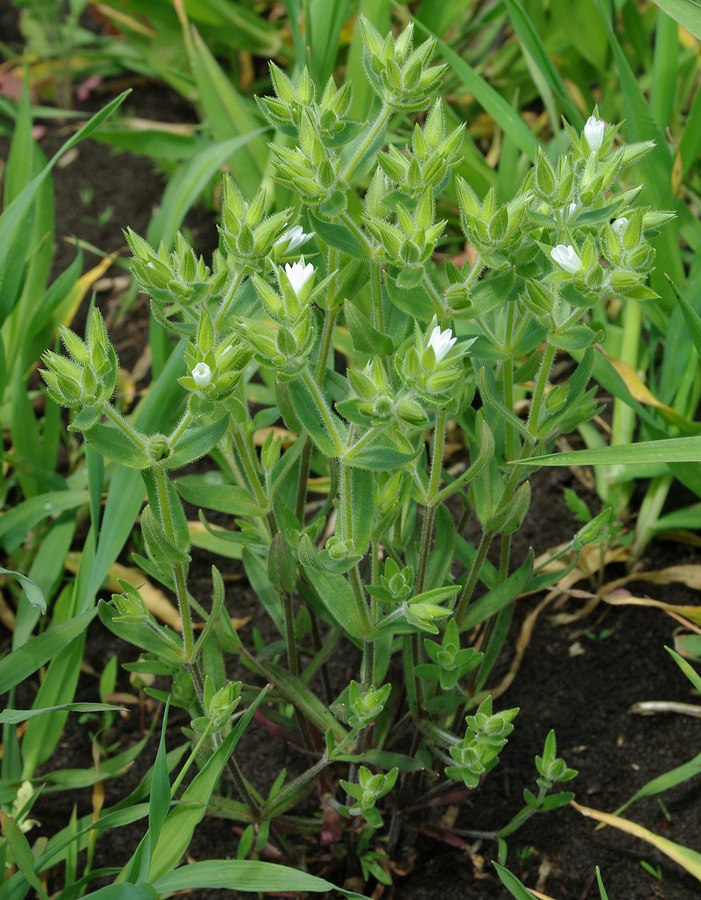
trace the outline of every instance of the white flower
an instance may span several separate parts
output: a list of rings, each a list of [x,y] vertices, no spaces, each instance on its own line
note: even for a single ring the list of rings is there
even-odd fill
[[[622,238],[629,224],[629,219],[625,217],[621,217],[613,221],[612,226],[613,229],[620,238]]]
[[[584,136],[588,143],[591,151],[594,153],[598,151],[602,144],[606,126],[604,122],[591,115],[584,126]]]
[[[576,251],[572,245],[567,245],[559,244],[553,248],[550,252],[552,259],[562,268],[571,274],[575,274],[581,271],[583,265],[581,260]]]
[[[313,237],[313,233],[305,233],[300,225],[296,225],[291,228],[275,241],[275,245],[287,244],[283,252],[289,255]]]
[[[453,347],[458,338],[452,336],[452,330],[448,329],[441,331],[440,326],[436,326],[432,331],[429,339],[428,344],[433,350],[437,363],[441,361]]]
[[[313,275],[315,271],[315,267],[310,263],[304,264],[303,257],[301,261],[285,265],[285,272],[290,283],[296,295],[299,296],[302,289],[307,282]]]
[[[568,208],[568,213],[571,218],[575,213],[577,209],[577,205],[576,202],[571,202]]]
[[[198,388],[206,388],[211,383],[212,377],[212,373],[210,368],[205,362],[199,362],[190,373]]]

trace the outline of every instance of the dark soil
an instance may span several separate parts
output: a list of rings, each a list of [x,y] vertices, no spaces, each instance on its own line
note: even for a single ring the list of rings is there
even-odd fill
[[[552,613],[577,612],[585,601],[572,599],[556,609],[551,605],[540,617],[514,683],[495,705],[520,707],[516,728],[497,768],[452,816],[416,819],[417,840],[394,861],[395,885],[383,891],[369,887],[366,892],[398,900],[460,900],[508,896],[489,865],[496,853],[495,842],[471,838],[466,832],[499,829],[521,808],[523,787],[535,788],[534,756],[540,753],[549,728],[556,729],[559,754],[580,771],[574,786],[579,804],[612,812],[650,779],[692,758],[699,750],[701,722],[678,714],[643,717],[629,712],[634,703],[647,699],[693,701],[691,687],[663,647],[672,644],[676,624],[659,610],[599,605],[584,619],[562,625],[553,621]],[[599,864],[611,900],[692,900],[700,895],[697,882],[646,844],[609,828],[595,832],[593,822],[569,807],[532,819],[511,839],[508,865],[526,884],[560,900],[598,898],[593,869]],[[164,184],[147,160],[113,152],[95,142],[85,142],[74,162],[56,173],[59,238],[73,234],[108,251],[123,248],[121,228],[129,225],[143,233]],[[514,555],[518,561],[531,543],[538,553],[567,539],[576,528],[562,501],[562,486],[573,486],[569,472],[556,471],[534,479],[534,504]],[[662,795],[664,807],[655,797],[636,804],[627,814],[631,819],[680,844],[698,848],[701,829],[699,783],[692,781]],[[300,756],[254,721],[237,754],[243,770],[260,789],[267,787],[283,766],[298,772]],[[94,625],[87,644],[86,662],[95,672],[83,676],[78,699],[94,700],[97,692],[96,676],[113,653],[124,663],[137,653]],[[234,857],[239,835],[230,822],[207,817],[188,851],[191,859]],[[67,821],[75,802],[83,815],[91,810],[90,790],[44,797],[34,812],[43,825],[36,833],[50,834]],[[91,767],[91,728],[72,716],[51,768]],[[146,343],[145,307],[139,304],[112,330],[123,362],[131,368]],[[143,833],[141,823],[111,833],[98,844],[96,865],[123,865]],[[254,617],[242,634],[247,640],[254,626],[266,631],[265,614],[240,579],[228,581],[228,597],[233,615]],[[155,756],[156,737],[125,776],[105,784],[105,808],[132,789]],[[645,568],[699,561],[697,552],[675,544],[654,546]],[[139,711],[135,708],[126,718],[118,718],[107,738],[123,749],[141,738]],[[638,593],[677,603],[698,603],[698,598],[687,586],[656,587],[638,585]],[[342,865],[330,867],[321,860],[322,851],[310,844],[306,853],[310,869],[341,883],[348,873]],[[133,102],[139,113],[164,118],[164,96],[135,92]],[[204,246],[213,239],[212,217],[195,216],[190,225]],[[543,598],[520,599],[513,632],[516,638],[521,623]],[[100,296],[100,303],[116,310],[121,286],[113,281]],[[168,747],[179,745],[184,717],[172,714]],[[89,211],[79,199],[81,185],[93,189]],[[643,870],[641,860],[659,868],[659,880]],[[202,890],[189,895],[198,898],[221,897],[223,893]],[[97,213],[112,205],[113,215],[100,225]],[[353,674],[340,659],[339,684]],[[122,672],[118,689],[135,693]],[[60,139],[54,131],[45,140],[52,149]],[[73,253],[61,251],[58,259],[63,266]],[[144,712],[147,726],[155,713],[152,706]],[[236,563],[227,574],[236,577]]]

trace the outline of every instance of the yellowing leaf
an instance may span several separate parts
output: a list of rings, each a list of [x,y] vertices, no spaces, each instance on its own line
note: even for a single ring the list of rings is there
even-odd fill
[[[691,849],[675,843],[652,832],[640,825],[624,818],[582,806],[573,801],[571,804],[573,808],[583,815],[610,826],[643,840],[663,853],[683,868],[701,882],[701,854]]]

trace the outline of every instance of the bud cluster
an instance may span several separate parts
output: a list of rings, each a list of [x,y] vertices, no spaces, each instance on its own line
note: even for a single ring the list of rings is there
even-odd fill
[[[298,374],[305,365],[314,345],[316,329],[312,305],[323,293],[335,273],[328,276],[315,286],[316,268],[302,257],[299,261],[282,267],[272,264],[279,289],[273,289],[264,278],[254,275],[252,280],[267,317],[263,318],[243,318],[236,321],[235,326],[238,333],[250,346],[256,358],[266,365],[274,365],[281,377],[290,378]]]
[[[361,370],[347,370],[347,377],[353,392],[352,397],[335,405],[339,412],[350,421],[360,425],[369,426],[387,425],[393,422],[415,429],[425,429],[431,422],[421,405],[409,394],[398,394],[391,384],[381,361],[376,356]]]
[[[535,764],[540,777],[536,780],[538,785],[543,791],[549,791],[556,784],[573,780],[577,775],[578,771],[568,767],[564,759],[557,757],[557,749],[555,732],[551,729],[546,738],[543,755],[535,757]]]
[[[103,318],[99,310],[95,306],[88,315],[85,341],[80,340],[71,330],[62,325],[58,331],[69,358],[47,350],[42,356],[46,367],[41,373],[49,394],[55,402],[70,409],[83,411],[74,421],[71,428],[82,430],[97,422],[114,392],[118,373],[118,362],[116,353],[108,337]]]
[[[450,171],[459,161],[458,153],[463,139],[464,126],[460,124],[450,134],[446,134],[444,107],[442,101],[438,99],[427,117],[423,130],[417,122],[414,128],[410,151],[407,155],[399,151],[394,145],[390,145],[387,151],[378,153],[378,164],[389,180],[398,190],[415,199],[428,187],[434,194],[438,193],[445,187]]]
[[[141,237],[131,229],[126,229],[125,235],[132,252],[130,266],[134,279],[142,290],[151,297],[154,316],[167,328],[183,333],[188,333],[188,327],[182,328],[183,311],[206,305],[209,300],[219,295],[229,274],[225,265],[219,256],[215,257],[214,272],[207,266],[202,257],[198,257],[185,239],[179,232],[176,237],[174,250],[169,252],[163,243],[155,250]],[[179,314],[180,323],[172,317]]]
[[[489,771],[497,764],[500,753],[513,729],[512,722],[520,710],[516,707],[495,714],[492,710],[492,699],[489,695],[481,703],[475,715],[466,717],[467,727],[463,740],[457,745],[450,747],[450,754],[456,765],[445,768],[445,772],[448,777],[457,781],[462,780],[468,788],[476,788],[482,776]]]
[[[364,40],[364,65],[370,83],[377,95],[393,109],[414,112],[422,111],[428,104],[430,95],[439,84],[447,65],[430,66],[430,62],[436,43],[432,38],[414,49],[413,44],[413,25],[409,24],[396,39],[390,32],[384,39],[366,17],[361,17],[360,22]]]
[[[352,97],[351,83],[346,83],[337,89],[332,76],[328,81],[320,98],[316,98],[316,89],[306,65],[295,83],[274,63],[270,61],[269,69],[275,97],[257,98],[258,105],[268,121],[274,128],[290,136],[296,136],[302,126],[303,116],[307,116],[319,137],[327,144],[339,144],[349,139],[354,129],[347,116]]]
[[[365,214],[364,219],[367,228],[381,245],[384,252],[384,258],[389,264],[401,268],[398,283],[403,287],[412,287],[422,279],[425,262],[432,256],[437,243],[445,228],[447,221],[434,222],[435,214],[435,206],[433,192],[428,188],[421,193],[411,213],[401,202],[396,205],[395,221],[393,222]]]
[[[461,647],[459,630],[455,620],[451,619],[446,628],[441,643],[428,639],[424,639],[424,646],[431,663],[423,664],[419,666],[417,671],[420,676],[439,683],[442,691],[452,691],[461,679],[476,667],[483,658],[483,654],[472,647],[466,648]]]
[[[456,177],[456,184],[460,213],[461,228],[466,238],[483,256],[486,265],[498,268],[507,261],[514,266],[525,265],[533,259],[537,250],[533,236],[534,225],[529,221],[528,213],[532,198],[528,179],[518,194],[506,204],[498,205],[494,188],[490,189],[482,203],[472,188],[463,177]],[[451,304],[456,308],[461,308],[458,292],[454,290]]]
[[[391,683],[378,688],[371,687],[363,689],[356,681],[351,681],[348,690],[349,712],[347,716],[347,722],[353,728],[365,728],[379,716],[385,705],[391,691]]]
[[[200,313],[199,321],[194,339],[188,342],[185,351],[185,358],[188,374],[178,379],[179,383],[189,391],[201,398],[210,401],[222,401],[232,394],[240,379],[241,374],[251,357],[250,349],[234,334],[216,343],[215,328],[208,310],[204,308]]]
[[[341,786],[352,799],[358,804],[346,810],[350,816],[361,815],[374,829],[382,826],[382,819],[379,811],[375,809],[376,802],[391,791],[397,780],[399,770],[395,767],[386,774],[379,773],[374,774],[365,766],[360,765],[358,772],[358,783],[353,783],[343,780],[339,781]]]
[[[285,237],[285,230],[291,211],[287,209],[269,216],[265,216],[266,204],[266,194],[264,189],[259,189],[250,202],[246,201],[238,187],[229,176],[225,174],[223,184],[222,211],[222,220],[219,230],[227,256],[237,271],[247,275],[264,270],[266,260],[276,243]]]
[[[465,341],[455,347],[457,339],[453,337],[450,328],[442,331],[434,318],[424,334],[416,324],[413,342],[402,356],[395,356],[395,367],[400,378],[407,387],[412,387],[426,403],[432,406],[444,406],[458,401],[456,387],[463,376],[464,368],[464,355],[473,341]]]

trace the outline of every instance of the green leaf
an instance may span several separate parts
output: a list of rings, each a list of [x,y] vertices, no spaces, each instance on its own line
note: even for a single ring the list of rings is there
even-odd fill
[[[335,457],[339,455],[342,449],[342,443],[346,437],[346,426],[337,414],[333,412],[318,386],[313,390],[301,379],[296,379],[288,384],[289,397],[295,414],[319,450],[327,457]]]
[[[361,639],[363,634],[360,616],[351,585],[342,574],[335,575],[317,569],[303,563],[305,575],[314,588],[321,602],[334,621],[352,638]]]
[[[29,603],[41,610],[42,614],[46,613],[46,602],[43,591],[28,577],[18,572],[0,567],[0,574],[8,575],[14,577],[20,584]]]
[[[229,417],[225,416],[215,422],[201,426],[189,426],[186,430],[184,435],[180,438],[172,449],[171,454],[163,461],[167,469],[179,468],[202,457],[216,446],[226,431],[229,423]]]
[[[525,888],[520,880],[508,870],[497,863],[493,861],[492,863],[497,871],[498,876],[504,886],[508,889],[509,893],[517,900],[534,900],[535,895]]]
[[[695,0],[652,0],[658,7],[674,19],[698,39],[701,40],[701,5]]]
[[[43,714],[58,711],[65,711],[87,713],[93,712],[116,711],[124,710],[124,707],[101,703],[68,703],[52,707],[33,709],[17,709],[5,708],[0,715],[0,724],[17,724]]]
[[[24,834],[11,816],[3,813],[0,817],[2,824],[2,832],[11,851],[11,857],[28,883],[35,889],[42,900],[48,900],[48,896],[34,870],[34,859],[31,848]]]
[[[669,647],[664,647],[673,658],[681,670],[694,687],[697,692],[701,692],[701,677],[691,665],[681,656]]]
[[[393,352],[394,347],[391,337],[377,330],[366,316],[350,301],[346,300],[344,304],[344,312],[346,323],[350,332],[354,348],[360,352],[372,355],[387,356]]]
[[[94,617],[96,610],[90,609],[65,622],[51,627],[28,643],[7,654],[0,662],[0,694],[5,693],[28,677],[53,657],[76,637],[84,632]]]
[[[424,322],[429,322],[437,312],[428,291],[421,283],[412,288],[403,288],[398,285],[396,279],[388,273],[385,279],[385,285],[389,299],[401,311]]]
[[[570,95],[564,82],[551,59],[545,46],[523,4],[514,0],[504,0],[512,26],[518,38],[522,50],[528,53],[544,78],[557,99],[564,114],[572,125],[577,128],[581,128],[583,124],[581,113]]]
[[[678,463],[691,462],[698,463],[701,459],[701,436],[685,436],[682,437],[618,445],[587,450],[550,454],[521,461],[522,465],[547,466],[594,465],[631,465],[643,463]]]
[[[0,325],[6,319],[19,297],[17,290],[8,290],[5,282],[9,279],[19,284],[21,273],[15,260],[19,260],[23,269],[25,256],[19,249],[33,204],[45,179],[62,156],[83,139],[89,136],[119,107],[128,95],[128,90],[116,98],[95,115],[71,137],[54,155],[40,173],[33,178],[5,209],[0,217]]]
[[[523,563],[504,581],[499,583],[485,595],[470,603],[462,619],[459,623],[461,631],[471,628],[494,615],[518,597],[524,589],[533,570],[533,553],[532,548]]]
[[[186,501],[202,508],[224,513],[233,516],[260,516],[265,514],[266,510],[260,507],[247,490],[230,484],[213,484],[204,482],[200,475],[190,475],[179,478],[175,482],[178,492]]]
[[[367,254],[364,245],[354,233],[346,226],[329,222],[316,216],[312,211],[308,210],[309,221],[314,231],[324,242],[354,258],[365,259]]]
[[[105,626],[122,640],[132,645],[152,653],[176,666],[182,664],[182,659],[176,648],[172,646],[162,637],[144,623],[127,622],[119,621],[116,609],[102,600],[98,605],[97,610],[100,619]]]
[[[641,799],[659,794],[671,789],[695,777],[701,773],[701,752],[685,763],[649,781],[613,813],[617,816],[624,812],[628,807]]]
[[[152,885],[142,882],[137,883],[126,883],[109,885],[99,889],[84,896],[84,900],[158,900],[160,895]]]
[[[286,866],[265,862],[242,860],[226,860],[222,859],[197,862],[181,867],[170,873],[158,878],[154,883],[155,889],[162,894],[191,889],[217,888],[250,892],[322,892],[337,891],[347,898],[362,898],[363,896],[340,889],[326,880]]]
[[[144,450],[139,447],[121,430],[113,426],[102,424],[97,424],[84,432],[84,438],[95,450],[107,458],[126,467],[140,470],[153,466],[153,461]]]

